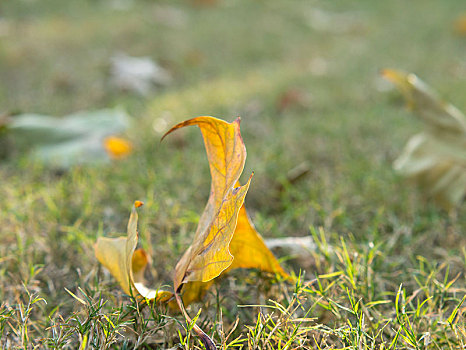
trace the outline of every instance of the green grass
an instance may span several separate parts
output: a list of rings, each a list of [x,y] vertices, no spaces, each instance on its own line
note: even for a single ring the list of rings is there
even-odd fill
[[[109,0],[1,1],[0,5],[0,103],[2,113],[31,112],[59,115],[81,110],[122,105],[136,120],[128,135],[136,149],[129,159],[93,167],[78,167],[62,174],[12,152],[0,165],[0,345],[4,348],[131,348],[200,348],[182,317],[153,305],[140,305],[123,294],[112,277],[96,262],[92,246],[98,236],[124,232],[132,202],[138,198],[146,203],[140,214],[141,245],[152,251],[153,261],[148,280],[154,287],[170,284],[174,265],[189,244],[209,191],[210,178],[200,135],[195,129],[178,132],[160,144],[160,135],[175,123],[198,115],[213,115],[230,121],[239,115],[248,155],[244,177],[256,172],[246,202],[257,228],[265,237],[313,235],[318,248],[299,260],[277,251],[286,269],[302,275],[296,285],[278,283],[255,271],[234,271],[214,286],[202,302],[188,308],[192,317],[202,308],[197,323],[225,349],[460,349],[466,346],[464,310],[466,250],[466,218],[464,206],[450,213],[443,212],[393,172],[391,165],[419,124],[404,107],[398,93],[387,91],[377,74],[380,68],[391,67],[415,72],[459,108],[466,111],[464,51],[465,38],[454,35],[451,23],[464,8],[463,1],[405,0],[344,2],[305,1],[225,0],[212,7],[195,6],[189,1],[137,1],[126,11],[112,10]],[[172,72],[175,82],[146,98],[117,92],[108,85],[108,58],[116,51],[151,56]],[[286,172],[306,160],[311,166],[310,176],[293,185],[285,184]],[[292,89],[303,96],[296,104],[279,102]],[[325,20],[319,10],[331,15],[328,24]],[[275,190],[282,183],[285,191]]]

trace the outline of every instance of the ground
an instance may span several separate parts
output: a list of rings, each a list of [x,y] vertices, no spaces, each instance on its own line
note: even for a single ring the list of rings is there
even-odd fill
[[[256,271],[237,271],[216,284],[202,302],[189,307],[192,317],[202,308],[198,324],[225,348],[264,349],[457,349],[466,347],[466,334],[462,303],[465,293],[465,206],[447,212],[425,199],[415,187],[393,172],[392,164],[409,138],[422,126],[408,111],[398,93],[379,77],[379,70],[388,67],[415,72],[461,110],[466,110],[466,59],[464,53],[466,38],[455,32],[453,22],[465,10],[463,1],[405,0],[344,2],[267,0],[171,1],[45,0],[0,2],[0,103],[2,114],[32,112],[59,116],[81,110],[121,106],[135,119],[126,136],[134,143],[134,152],[126,159],[96,166],[79,166],[65,172],[29,162],[25,156],[8,148],[0,165],[0,343],[5,348],[131,348],[169,348],[180,344],[187,349],[202,346],[187,332],[183,318],[156,306],[141,306],[123,294],[112,277],[96,261],[92,247],[98,236],[124,232],[133,200],[146,202],[140,213],[141,245],[152,253],[152,265],[147,277],[154,286],[169,285],[175,263],[188,246],[209,193],[210,177],[200,134],[196,129],[180,131],[160,143],[162,134],[177,122],[199,115],[211,115],[230,121],[241,115],[241,128],[248,155],[243,179],[256,172],[245,202],[258,231],[265,237],[314,236],[318,248],[297,259],[282,251],[276,252],[286,270],[302,276],[295,285],[275,280]],[[114,89],[109,82],[109,58],[116,52],[152,57],[172,74],[174,82],[144,97]],[[286,183],[287,172],[305,161],[311,172],[295,184]]]

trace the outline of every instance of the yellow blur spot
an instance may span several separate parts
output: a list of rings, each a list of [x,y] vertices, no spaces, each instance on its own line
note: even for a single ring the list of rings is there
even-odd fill
[[[110,136],[105,138],[104,143],[104,147],[108,155],[113,159],[121,159],[127,156],[131,153],[133,148],[131,143],[127,140],[119,137],[114,136]]]
[[[466,36],[466,13],[462,14],[458,17],[457,18],[454,23],[454,29],[457,34],[462,36]]]

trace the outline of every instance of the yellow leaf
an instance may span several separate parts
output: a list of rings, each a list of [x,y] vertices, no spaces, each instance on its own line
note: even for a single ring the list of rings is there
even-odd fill
[[[244,203],[239,212],[236,228],[229,246],[230,253],[234,258],[232,264],[222,273],[226,273],[237,268],[250,268],[259,269],[266,272],[277,274],[286,279],[291,278],[283,269],[273,254],[266,245],[261,235],[255,230],[254,226],[250,220],[244,205]],[[183,288],[183,302],[187,305],[202,298],[208,288],[213,284],[213,280],[206,282],[191,282],[186,284]]]
[[[200,219],[199,224],[192,243],[176,266],[174,284],[175,292],[180,292],[185,283],[183,298],[185,303],[196,300],[211,283],[199,284],[199,282],[210,282],[224,271],[236,268],[256,268],[275,273],[288,277],[250,222],[243,204],[251,179],[242,187],[238,181],[243,169],[246,157],[246,152],[239,128],[240,118],[230,123],[211,117],[198,117],[179,124],[168,131],[164,137],[175,130],[188,125],[198,125],[203,136],[209,163],[212,180],[210,196],[206,207]]]
[[[174,282],[175,292],[179,291],[182,284],[189,282],[207,282],[218,276],[224,270],[230,266],[234,258],[229,252],[228,247],[233,235],[239,210],[242,205],[250,183],[251,178],[245,186],[234,187],[242,172],[246,157],[246,151],[239,129],[240,118],[230,123],[211,117],[198,117],[178,124],[168,131],[163,137],[184,126],[197,125],[201,129],[207,153],[212,179],[210,195],[208,202],[201,217],[192,243],[176,266]]]
[[[124,292],[129,295],[140,296],[151,300],[155,300],[160,302],[165,301],[171,298],[173,294],[171,292],[151,289],[145,286],[143,276],[145,268],[148,262],[148,257],[144,250],[140,249],[136,250],[138,239],[137,225],[138,219],[136,208],[143,205],[141,201],[136,201],[133,206],[127,229],[127,236],[114,238],[102,237],[98,238],[94,248],[96,257],[100,263],[106,267],[119,283]]]
[[[193,301],[202,296],[205,290],[211,285],[213,280],[228,268],[245,267],[254,267],[285,274],[278,264],[273,265],[274,258],[250,223],[243,205],[245,197],[250,185],[252,174],[245,185],[240,186],[238,180],[243,170],[246,157],[246,150],[240,132],[240,118],[230,123],[211,117],[198,117],[178,124],[168,131],[163,137],[184,126],[197,125],[200,129],[203,136],[212,178],[210,195],[207,204],[201,217],[192,243],[176,266],[174,280],[175,299],[188,322],[192,322],[184,307],[180,294],[184,288],[183,299],[185,303]],[[207,349],[216,349],[214,343],[196,324],[193,329],[200,338]],[[239,214],[241,225],[237,226]],[[246,241],[251,238],[251,242]]]
[[[234,257],[233,263],[229,267],[228,271],[237,268],[252,268],[259,269],[263,271],[278,274],[287,279],[290,277],[283,269],[271,251],[269,250],[260,234],[255,229],[243,204],[240,210],[237,223],[236,229],[229,247],[231,253]]]
[[[193,323],[184,307],[180,294],[185,285],[183,299],[186,304],[198,300],[216,277],[226,270],[241,267],[261,269],[288,277],[250,222],[243,204],[252,178],[252,174],[247,183],[241,187],[238,181],[244,167],[246,156],[246,150],[240,132],[240,118],[230,123],[211,117],[198,117],[183,122],[170,129],[163,137],[184,126],[197,125],[201,129],[207,153],[212,179],[210,195],[206,206],[200,218],[193,242],[176,265],[174,279],[174,298],[188,322]],[[142,206],[142,202],[135,202],[128,225],[127,237],[111,238],[99,238],[95,247],[96,258],[107,267],[128,295],[133,291],[146,298],[168,303],[171,308],[174,303],[169,301],[173,293],[148,289],[143,283],[143,273],[149,259],[143,250],[135,250],[138,240],[136,207]],[[207,349],[216,349],[214,342],[194,323],[193,329],[201,339]]]
[[[459,110],[450,104],[443,101],[422,81],[416,75],[390,69],[382,70],[382,75],[397,86],[406,98],[408,105],[424,124],[424,130],[411,138],[400,156],[394,163],[395,170],[413,180],[430,196],[437,200],[441,205],[448,209],[455,206],[462,201],[466,193],[466,118]]]

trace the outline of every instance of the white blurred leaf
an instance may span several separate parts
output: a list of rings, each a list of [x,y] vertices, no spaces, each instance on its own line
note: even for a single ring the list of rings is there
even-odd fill
[[[145,96],[156,86],[163,86],[169,84],[171,81],[171,77],[168,71],[157,64],[149,57],[132,57],[122,53],[117,53],[111,59],[111,81],[113,85],[122,90],[128,90]]]
[[[32,159],[41,161],[52,165],[66,168],[76,164],[109,161],[109,156],[104,147],[104,141],[107,136],[118,134],[127,129],[130,118],[126,112],[120,109],[104,109],[93,111],[84,111],[62,117],[56,117],[34,114],[24,114],[11,117],[7,125],[8,132],[12,137],[16,145],[30,155]]]
[[[401,155],[394,163],[395,170],[413,180],[420,186],[429,197],[433,197],[443,206],[448,209],[462,202],[466,193],[466,118],[459,110],[452,105],[443,101],[421,80],[417,76],[394,70],[386,69],[381,73],[384,77],[394,83],[404,95],[407,101],[408,105],[424,124],[424,130],[420,133],[415,135],[410,139]]]

